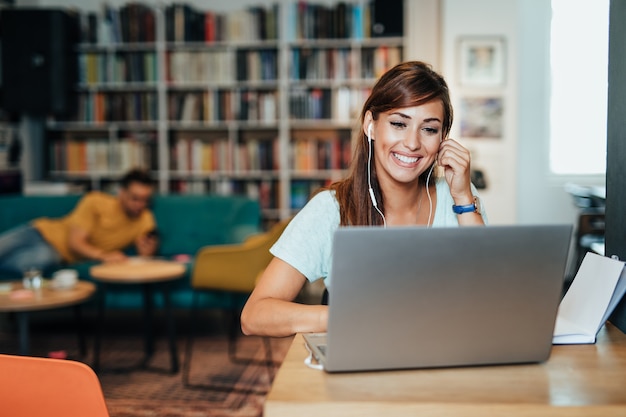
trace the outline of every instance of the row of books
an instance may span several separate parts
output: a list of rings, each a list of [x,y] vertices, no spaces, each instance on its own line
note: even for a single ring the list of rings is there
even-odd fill
[[[402,58],[402,51],[401,47],[388,46],[364,47],[361,52],[361,64],[357,65],[357,52],[348,48],[313,48],[305,47],[293,49],[291,54],[290,77],[294,80],[336,80],[377,78],[392,67],[401,62]]]
[[[292,119],[330,119],[342,122],[349,122],[355,119],[359,114],[362,105],[371,92],[371,88],[351,88],[346,86],[335,88],[321,88],[309,87],[301,85],[296,85],[291,87],[289,94],[289,112]]]
[[[253,199],[257,199],[262,209],[276,209],[279,205],[279,188],[277,182],[272,180],[237,180],[221,178],[219,179],[204,179],[182,180],[178,179],[170,181],[170,192],[189,194],[209,194],[209,193],[228,196],[233,195],[243,195]]]
[[[266,171],[279,170],[279,145],[278,138],[270,137],[271,138],[251,139],[240,142],[236,145],[235,160],[235,170],[238,172],[244,172],[265,170]]]
[[[226,83],[236,81],[276,81],[278,73],[277,49],[243,50],[235,52],[228,50],[201,50],[191,51],[187,50],[169,51],[166,56],[166,78],[169,83],[194,83],[219,82]]]
[[[187,172],[234,172],[271,171],[279,169],[278,144],[277,138],[251,139],[239,142],[232,151],[227,138],[209,140],[199,137],[188,136],[176,138],[170,149],[170,169],[174,171]],[[156,167],[155,141],[130,137],[124,137],[118,141],[112,142],[104,138],[89,138],[52,141],[50,145],[50,168],[54,171],[83,172],[106,172],[125,169],[137,165],[148,167]],[[328,170],[347,169],[351,158],[351,145],[349,137],[336,138],[315,138],[294,140],[290,148],[290,167],[297,171]]]
[[[244,89],[240,90],[212,90],[197,92],[172,92],[168,94],[168,117],[171,121],[194,122],[212,122],[237,120],[270,123],[275,123],[277,119],[278,100],[276,90],[253,90]]]
[[[375,47],[363,48],[361,52],[361,75],[363,79],[374,78],[378,78],[384,74],[385,72],[401,62],[402,62],[402,47],[379,46]]]
[[[94,93],[83,93],[78,96],[78,112],[75,118],[76,121],[90,123],[97,123],[117,121],[140,121],[142,122],[158,120],[158,106],[156,93],[150,92],[121,92],[109,93],[98,92]]]
[[[177,83],[232,82],[235,78],[236,69],[234,56],[232,52],[227,50],[195,51],[181,50],[168,51],[166,55],[166,78],[168,82]]]
[[[172,42],[204,42],[251,41],[277,39],[278,31],[278,6],[274,5],[267,7],[256,6],[245,9],[222,13],[206,10],[200,10],[193,6],[185,3],[175,3],[165,7],[165,18],[166,40]]]
[[[189,4],[177,2],[166,6],[164,10],[166,40],[172,42],[196,42],[241,41],[277,39],[278,29],[278,5],[266,7],[255,6],[240,10],[222,13],[200,10]],[[93,12],[82,13],[80,21],[81,41],[87,44],[106,44],[148,42],[154,42],[156,38],[156,12],[153,6],[139,2],[130,2],[117,8],[107,3],[103,5],[101,13]]]
[[[119,52],[113,55],[100,53],[88,52],[78,54],[79,72],[79,82],[83,84],[92,85],[97,85],[109,83],[140,82],[156,82],[158,79],[158,69],[156,56],[156,52]]]
[[[332,97],[332,93],[330,89],[326,88],[318,88],[302,87],[294,86],[289,93],[289,110],[291,119],[331,119],[332,115],[331,103]]]
[[[244,140],[237,143],[232,150],[227,138],[214,138],[210,139],[186,135],[177,137],[172,143],[171,150],[170,168],[174,171],[203,173],[214,172],[235,172],[270,171],[279,169],[278,141],[275,137]]]
[[[278,76],[278,53],[276,49],[266,49],[258,50],[238,50],[236,54],[237,58],[236,60],[237,76],[237,81],[268,81],[277,80]]]
[[[176,91],[168,93],[167,109],[169,121],[196,122],[245,121],[267,123],[276,123],[278,119],[278,99],[276,90],[241,89],[237,90]],[[363,103],[371,92],[371,88],[351,88],[347,87],[329,88],[316,88],[296,85],[291,87],[289,94],[289,110],[291,119],[324,119],[348,122],[357,117]],[[153,92],[95,92],[80,94],[78,98],[78,110],[74,120],[87,123],[117,122],[148,122],[158,120],[158,111],[157,94]]]
[[[340,138],[315,138],[300,139],[296,140],[291,144],[289,158],[291,170],[299,171],[332,170],[348,169],[352,156],[352,149],[350,136]]]
[[[354,78],[358,78],[355,52],[349,48],[305,48],[294,48],[291,53],[290,74],[291,79],[298,80],[318,80],[323,79],[344,80]]]
[[[93,12],[89,12],[81,14],[81,42],[88,44],[105,44],[154,42],[156,38],[156,20],[155,11],[152,6],[138,2],[130,2],[117,8],[107,3],[103,4],[101,13]]]
[[[279,28],[279,7],[277,3],[267,6],[252,6],[241,10],[222,12],[200,9],[188,3],[176,2],[164,6],[165,33],[167,42],[219,42],[273,40],[278,38]],[[386,35],[374,31],[373,26],[376,12],[372,1],[337,2],[333,4],[321,4],[300,0],[285,4],[288,24],[286,40],[307,39],[352,38],[359,39]],[[106,44],[126,42],[154,42],[156,38],[156,11],[153,6],[146,3],[133,1],[119,7],[113,6],[107,3],[103,5],[101,13],[93,12],[84,13],[81,17],[81,39],[83,43]],[[385,31],[396,36],[402,32],[402,13],[399,13],[397,27]]]
[[[287,40],[306,39],[351,38],[357,39],[368,38],[372,36],[371,27],[371,20],[372,10],[369,4],[361,2],[338,2],[334,5],[318,4],[305,1],[295,1],[287,6],[288,19]],[[402,19],[402,14],[397,18]]]
[[[107,172],[123,172],[135,167],[143,167],[149,169],[156,167],[156,156],[154,142],[139,140],[128,136],[114,143],[102,138],[78,140],[57,140],[50,143],[50,170],[72,173]]]
[[[243,50],[235,52],[225,50],[203,51],[169,51],[166,56],[166,78],[169,83],[193,83],[245,81],[276,81],[278,74],[277,49]],[[88,52],[79,54],[79,82],[92,85],[121,82],[156,82],[158,78],[156,52],[128,52],[111,54]],[[294,48],[291,54],[290,77],[296,80],[313,80],[328,79],[341,80],[358,78],[355,51],[348,48]],[[361,53],[361,78],[377,78],[387,70],[401,61],[402,51],[400,47],[378,46],[364,49]]]
[[[231,150],[229,143],[226,138],[209,140],[199,137],[178,137],[171,147],[170,169],[175,171],[192,172],[231,172],[270,171],[279,169],[278,142],[277,138],[253,139],[242,141],[235,145],[235,149]],[[331,170],[347,169],[352,157],[351,137],[347,136],[330,138],[320,137],[294,140],[290,147],[289,161],[291,169],[298,171]]]
[[[179,193],[194,194],[202,194],[213,193],[223,195],[244,195],[250,198],[258,199],[259,203],[263,209],[275,209],[279,207],[280,195],[280,188],[277,181],[268,179],[260,180],[247,180],[219,178],[221,179],[212,179],[174,180],[170,181],[170,191]],[[321,188],[329,185],[331,180],[296,180],[291,182],[290,189],[290,198],[289,205],[291,209],[298,210],[302,208],[309,200],[313,194]]]
[[[227,139],[203,140],[202,138],[190,137],[180,137],[173,142],[170,148],[170,169],[174,171],[187,172],[226,172],[231,170],[231,150]]]

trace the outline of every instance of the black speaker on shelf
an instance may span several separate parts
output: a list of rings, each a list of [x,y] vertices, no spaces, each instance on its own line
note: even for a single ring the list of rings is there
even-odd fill
[[[0,105],[4,110],[33,115],[64,115],[73,111],[75,99],[74,92],[78,77],[78,57],[75,49],[79,38],[79,20],[77,15],[61,9],[23,8],[0,9],[1,73],[2,101]]]
[[[377,37],[388,37],[403,36],[403,29],[404,13],[403,6],[404,0],[373,0],[371,3],[372,29],[372,36]]]

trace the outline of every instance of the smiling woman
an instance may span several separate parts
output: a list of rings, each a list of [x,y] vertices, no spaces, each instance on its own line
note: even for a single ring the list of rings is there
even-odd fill
[[[340,226],[391,226],[414,225],[438,227],[453,227],[484,224],[486,218],[475,189],[470,180],[470,153],[460,143],[448,137],[453,117],[448,88],[444,79],[424,62],[412,61],[399,64],[381,76],[361,110],[358,128],[353,135],[355,148],[349,176],[315,195],[290,223],[271,251],[274,258],[261,276],[242,313],[242,329],[247,334],[285,336],[300,332],[326,332],[328,311],[326,306],[296,304],[294,300],[307,280],[312,282],[322,278],[329,289],[331,282],[330,272],[334,231]]]

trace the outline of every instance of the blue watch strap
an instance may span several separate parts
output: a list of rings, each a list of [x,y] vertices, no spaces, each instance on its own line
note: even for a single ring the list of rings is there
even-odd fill
[[[474,203],[466,205],[453,205],[452,208],[453,212],[457,214],[461,214],[471,212],[475,212],[476,210],[476,203],[474,200]]]

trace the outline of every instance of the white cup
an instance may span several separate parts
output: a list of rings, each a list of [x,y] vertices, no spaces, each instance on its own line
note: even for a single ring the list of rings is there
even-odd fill
[[[71,288],[77,284],[78,278],[78,271],[71,269],[63,269],[56,271],[53,275],[53,283],[55,287],[60,288]]]

